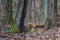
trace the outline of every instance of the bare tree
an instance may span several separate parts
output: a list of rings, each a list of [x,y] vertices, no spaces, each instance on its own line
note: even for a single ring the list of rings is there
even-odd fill
[[[48,0],[45,0],[45,8],[44,13],[45,11],[44,16],[45,16],[44,20],[46,24],[45,26],[47,30],[47,26],[48,24],[47,20],[48,8]]]
[[[58,14],[57,13],[57,0],[54,0],[54,11],[55,15],[54,13],[55,19],[55,25],[56,23]]]
[[[17,18],[20,10],[21,0],[18,0],[17,12],[15,17],[15,21]]]
[[[47,23],[46,28],[49,29],[53,27],[54,27],[55,23],[55,19],[57,12],[57,0],[50,0],[45,2],[49,2],[48,10],[48,14],[45,13],[46,17],[45,16],[45,20],[47,16]],[[44,9],[46,9],[45,12],[47,12],[47,8]],[[47,4],[46,3],[46,5],[47,5]]]
[[[27,0],[24,0],[24,4],[21,16],[20,22],[19,29],[21,33],[24,32],[26,32],[24,24],[24,22],[26,15],[27,4]]]
[[[7,24],[11,24],[11,23],[13,20],[12,8],[12,0],[7,0],[5,1],[6,11],[6,17],[5,17],[7,21],[6,22]]]

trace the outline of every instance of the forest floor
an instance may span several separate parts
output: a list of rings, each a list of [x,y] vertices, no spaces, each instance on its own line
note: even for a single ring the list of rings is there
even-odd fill
[[[8,34],[0,34],[0,40],[60,40],[60,27],[55,27],[47,31],[45,31],[45,30],[41,28],[42,29],[37,28],[35,31],[34,29],[35,33],[27,33],[23,35],[20,33],[7,35]]]

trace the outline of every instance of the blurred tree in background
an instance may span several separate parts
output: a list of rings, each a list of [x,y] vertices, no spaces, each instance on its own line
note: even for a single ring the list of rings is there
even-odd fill
[[[59,20],[55,20],[58,19],[58,14],[60,14],[60,10],[59,12],[60,8],[60,1],[58,0],[0,0],[0,22],[1,22],[0,25],[2,22],[2,24],[10,26],[9,25],[11,26],[9,29],[10,32],[25,32],[30,29],[29,23],[31,22],[32,27],[35,26],[36,28],[36,25],[40,25],[44,25],[46,29],[51,29],[49,28],[55,27],[53,26],[57,23],[55,22]],[[58,8],[58,9],[57,10],[57,8]],[[2,16],[3,16],[3,17],[2,18]],[[1,21],[1,20],[2,20],[3,21]],[[42,26],[40,26],[40,27],[41,27]]]

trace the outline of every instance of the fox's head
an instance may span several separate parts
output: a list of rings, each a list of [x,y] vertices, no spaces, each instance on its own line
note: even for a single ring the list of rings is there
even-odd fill
[[[31,27],[35,27],[36,25],[34,23],[30,22],[29,23],[28,25]]]

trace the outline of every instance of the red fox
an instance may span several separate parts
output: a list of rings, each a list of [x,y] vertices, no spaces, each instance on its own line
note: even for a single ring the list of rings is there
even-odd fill
[[[55,26],[60,27],[60,23],[58,22],[57,21]]]
[[[30,27],[35,28],[42,28],[46,25],[43,23],[41,23],[37,25],[33,24],[35,23],[30,22],[29,25]]]

